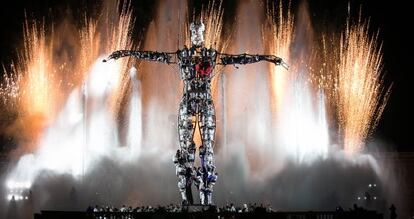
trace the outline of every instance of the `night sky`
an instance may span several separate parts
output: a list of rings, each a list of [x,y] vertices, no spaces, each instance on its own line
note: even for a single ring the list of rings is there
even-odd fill
[[[316,31],[328,27],[341,29],[346,21],[348,2],[350,2],[351,10],[357,13],[361,7],[363,18],[370,18],[372,30],[380,29],[379,38],[383,42],[385,81],[387,85],[393,83],[392,93],[379,125],[373,137],[388,146],[388,150],[409,151],[414,151],[411,140],[414,136],[412,127],[414,123],[412,109],[413,93],[412,89],[414,85],[412,80],[414,58],[413,47],[413,35],[408,33],[412,31],[413,23],[411,18],[412,9],[408,4],[395,1],[388,1],[384,3],[374,0],[358,0],[354,1],[340,0],[309,0],[308,2],[313,24]],[[6,65],[10,63],[22,41],[22,25],[24,21],[24,10],[28,17],[45,17],[46,21],[53,20],[58,23],[69,10],[73,12],[74,20],[79,19],[80,12],[86,9],[92,15],[100,5],[100,1],[94,0],[55,1],[51,0],[17,0],[4,3],[0,9],[1,22],[0,43],[0,62]],[[139,40],[153,16],[158,1],[150,0],[140,0],[133,3],[135,14],[139,15],[135,28],[135,35]],[[230,24],[235,11],[236,0],[224,0],[225,22]],[[199,10],[202,0],[192,0],[189,5]],[[6,138],[0,129],[0,144],[4,144]],[[292,7],[295,11],[300,1],[292,1]]]

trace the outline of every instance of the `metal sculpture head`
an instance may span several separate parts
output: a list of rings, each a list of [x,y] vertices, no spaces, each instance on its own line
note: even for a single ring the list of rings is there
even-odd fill
[[[205,27],[203,23],[201,22],[194,22],[190,24],[191,37],[191,41],[193,46],[202,46],[202,45],[204,42],[204,35]]]

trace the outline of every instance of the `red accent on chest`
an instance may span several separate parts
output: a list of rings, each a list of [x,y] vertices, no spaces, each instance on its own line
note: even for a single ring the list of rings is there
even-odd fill
[[[210,76],[211,73],[213,69],[213,66],[209,63],[211,62],[206,61],[204,62],[200,62],[195,65],[195,69],[200,76],[202,77],[206,77]]]

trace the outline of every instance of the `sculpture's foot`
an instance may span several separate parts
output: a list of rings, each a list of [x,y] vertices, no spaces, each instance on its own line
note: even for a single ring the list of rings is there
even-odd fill
[[[193,203],[193,197],[191,187],[191,183],[190,185],[186,187],[186,189],[185,193],[187,202],[192,205]]]
[[[200,190],[199,194],[200,196],[200,203],[201,205],[205,205],[206,204],[206,200],[205,196],[204,191]]]
[[[211,192],[206,195],[207,197],[207,205],[212,205],[213,204],[212,201],[212,193]]]
[[[182,200],[182,201],[181,205],[184,206],[188,206],[189,204],[187,200]]]

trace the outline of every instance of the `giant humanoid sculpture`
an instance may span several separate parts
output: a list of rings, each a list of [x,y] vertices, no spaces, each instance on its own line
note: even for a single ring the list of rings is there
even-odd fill
[[[178,185],[181,195],[183,204],[193,204],[193,198],[191,192],[191,187],[194,182],[200,194],[200,200],[201,204],[208,205],[212,205],[212,194],[214,185],[217,179],[217,174],[215,171],[213,147],[214,149],[216,122],[215,111],[210,88],[210,83],[213,76],[213,70],[216,65],[224,65],[249,64],[261,61],[267,61],[288,68],[285,62],[280,58],[273,55],[255,55],[245,54],[233,55],[220,53],[212,48],[206,48],[204,45],[204,33],[205,27],[203,23],[193,23],[190,25],[192,46],[189,48],[185,47],[175,52],[134,51],[130,50],[119,50],[112,53],[107,59],[117,59],[122,57],[131,56],[142,60],[162,62],[168,64],[178,64],[180,71],[181,78],[184,82],[183,91],[183,96],[179,105],[178,120],[179,147],[173,159],[176,167],[176,173],[179,179]],[[199,148],[199,152],[201,167],[196,168],[194,165],[196,148],[193,138],[197,122],[198,124],[202,142]]]

